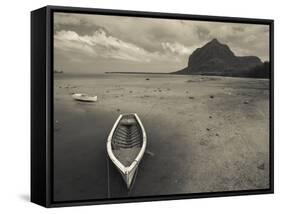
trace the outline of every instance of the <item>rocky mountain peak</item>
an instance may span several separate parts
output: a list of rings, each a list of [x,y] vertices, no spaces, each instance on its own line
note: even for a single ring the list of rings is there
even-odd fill
[[[190,56],[188,62],[188,67],[175,73],[186,74],[184,73],[191,74],[213,75],[232,76],[243,76],[253,70],[254,68],[263,64],[259,58],[255,56],[236,56],[229,47],[228,45],[222,43],[217,39],[215,38],[210,41],[201,47],[196,49]]]

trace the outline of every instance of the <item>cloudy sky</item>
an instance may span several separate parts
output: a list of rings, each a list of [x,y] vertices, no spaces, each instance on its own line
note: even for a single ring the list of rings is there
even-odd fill
[[[237,56],[243,56],[254,55],[259,57],[262,61],[269,60],[269,27],[265,25],[242,24],[178,20],[126,17],[97,15],[74,14],[61,13],[55,13],[54,18],[54,67],[58,70],[63,70],[68,73],[92,73],[117,72],[172,72],[186,67],[189,55],[197,48],[202,46],[213,38],[217,38],[220,42],[228,45]]]

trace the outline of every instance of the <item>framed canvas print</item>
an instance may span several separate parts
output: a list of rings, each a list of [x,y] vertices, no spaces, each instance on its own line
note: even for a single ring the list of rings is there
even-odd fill
[[[31,163],[31,201],[46,207],[177,199],[273,193],[273,20],[206,16],[82,8],[47,6],[31,13]]]

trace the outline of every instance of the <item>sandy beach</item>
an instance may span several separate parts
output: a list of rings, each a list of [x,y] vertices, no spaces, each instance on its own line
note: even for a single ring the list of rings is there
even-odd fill
[[[198,76],[186,75],[167,75],[155,74],[151,75],[105,74],[82,76],[66,74],[56,74],[54,82],[54,201],[77,200],[158,195],[189,193],[263,189],[269,187],[269,79],[262,79]],[[128,192],[120,175],[111,163],[107,163],[106,146],[106,140],[111,129],[120,113],[136,112],[142,121],[148,136],[148,151],[141,162],[133,189]],[[71,93],[86,93],[98,96],[98,101],[94,103],[83,103],[72,100]]]

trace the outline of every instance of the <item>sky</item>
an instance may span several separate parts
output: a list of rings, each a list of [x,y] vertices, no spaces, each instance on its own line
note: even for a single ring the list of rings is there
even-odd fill
[[[81,14],[61,13],[55,13],[54,18],[54,68],[57,70],[62,70],[67,73],[88,73],[121,72],[162,72],[167,73],[179,70],[187,66],[189,57],[196,48],[199,48],[214,38],[218,39],[222,43],[228,45],[235,55],[240,56],[257,56],[263,61],[269,61],[269,25],[264,25],[199,21],[184,20],[113,16]]]

